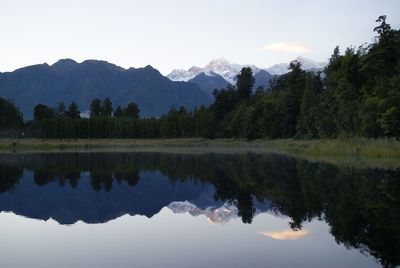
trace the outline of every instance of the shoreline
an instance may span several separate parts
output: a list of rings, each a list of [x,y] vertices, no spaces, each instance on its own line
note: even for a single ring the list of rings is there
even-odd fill
[[[370,139],[357,137],[357,138],[324,139],[316,140],[297,140],[293,139],[259,140],[250,141],[235,139],[219,139],[211,140],[199,138],[175,139],[80,139],[76,140],[70,139],[0,139],[0,153],[71,152],[152,152],[193,154],[216,153],[270,153],[281,154],[318,162],[327,162],[339,165],[345,165],[365,167],[394,168],[400,168],[400,141],[393,139]]]

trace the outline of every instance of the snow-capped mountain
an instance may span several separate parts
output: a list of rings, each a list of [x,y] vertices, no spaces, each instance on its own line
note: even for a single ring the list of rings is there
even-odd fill
[[[170,80],[175,81],[184,81],[186,82],[194,78],[198,75],[202,73],[206,74],[208,76],[215,76],[216,74],[222,76],[228,83],[235,84],[236,77],[240,72],[243,67],[248,67],[252,68],[254,76],[262,70],[266,71],[272,75],[281,75],[289,72],[289,63],[282,63],[276,64],[268,68],[263,69],[254,65],[243,65],[231,63],[225,58],[220,58],[211,61],[211,62],[202,68],[194,66],[187,70],[179,69],[175,69],[167,76]],[[301,57],[297,57],[295,60],[299,61],[302,65],[302,70],[313,71],[322,71],[327,64],[326,62],[317,62],[313,60],[307,58]]]
[[[173,81],[184,81],[186,82],[195,77],[201,73],[204,73],[209,76],[213,76],[214,74],[199,67],[194,66],[187,70],[180,69],[176,69],[174,70],[168,75],[167,76],[168,78]]]
[[[307,58],[301,57],[297,57],[295,60],[301,63],[301,66],[303,70],[312,71],[322,71],[328,63],[324,62],[317,62]],[[266,69],[266,71],[273,75],[281,75],[285,74],[289,72],[289,63],[280,63],[272,66]]]
[[[227,60],[224,58],[220,58],[218,59],[213,60],[203,68],[207,71],[208,71],[216,73],[220,75],[231,84],[234,84],[236,80],[236,77],[240,72],[243,67],[248,67],[252,68],[253,74],[257,74],[260,70],[261,69],[253,65],[241,65],[233,63],[231,63]]]
[[[201,73],[204,73],[209,76],[213,76],[217,74],[221,76],[228,82],[234,85],[236,77],[240,72],[243,67],[251,67],[254,74],[258,73],[261,69],[253,65],[243,65],[231,63],[224,58],[220,58],[213,60],[208,64],[202,68],[194,66],[187,70],[179,69],[174,70],[167,76],[170,80],[175,81],[188,81],[192,79]]]
[[[224,58],[220,58],[211,61],[211,62],[202,68],[194,66],[187,70],[179,69],[173,70],[167,77],[173,81],[183,81],[193,83],[199,86],[202,91],[212,96],[213,91],[216,89],[226,88],[227,82],[234,85],[236,82],[236,78],[243,67],[251,67],[256,81],[253,90],[259,87],[262,87],[268,91],[270,84],[270,80],[276,75],[281,75],[289,72],[289,63],[283,63],[277,64],[265,69],[260,68],[254,65],[243,65],[231,63]],[[303,70],[312,71],[322,71],[327,63],[323,62],[317,62],[307,58],[298,57],[294,59],[300,62]]]
[[[281,75],[286,73],[290,70],[288,70],[289,64],[287,63],[278,63],[280,64],[276,64],[266,69],[270,74],[277,75]]]

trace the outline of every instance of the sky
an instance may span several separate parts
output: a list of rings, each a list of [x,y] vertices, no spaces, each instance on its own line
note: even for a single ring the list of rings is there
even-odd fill
[[[173,69],[186,69],[194,65],[203,67],[212,59],[223,57],[234,63],[245,64],[254,64],[260,67],[268,67],[276,63],[287,62],[299,56],[310,58],[317,61],[326,61],[332,53],[334,47],[338,45],[343,49],[349,46],[358,46],[366,42],[371,43],[375,35],[374,31],[376,17],[385,13],[388,17],[387,21],[393,28],[400,29],[400,0],[305,0],[301,1],[289,0],[230,0],[111,0],[0,0],[0,72],[11,71],[24,66],[43,63],[52,64],[60,59],[71,58],[79,62],[89,59],[105,60],[126,68],[151,65],[166,75]]]

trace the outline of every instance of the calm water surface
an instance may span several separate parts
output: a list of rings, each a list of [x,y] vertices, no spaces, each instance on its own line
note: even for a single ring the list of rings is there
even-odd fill
[[[400,264],[400,170],[359,169],[305,161],[278,155],[244,154],[207,154],[197,155],[146,153],[39,153],[33,154],[0,154],[0,267],[336,267],[393,267]]]

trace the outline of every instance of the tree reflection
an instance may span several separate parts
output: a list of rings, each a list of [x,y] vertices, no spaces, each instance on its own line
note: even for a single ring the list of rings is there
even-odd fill
[[[12,191],[21,178],[23,173],[23,167],[15,163],[7,163],[7,161],[3,162],[0,162],[0,193],[2,193]]]
[[[256,211],[255,202],[270,201],[273,211],[291,217],[290,227],[295,230],[300,230],[303,223],[316,218],[327,222],[337,242],[349,248],[356,248],[375,257],[386,267],[400,265],[400,194],[400,170],[359,169],[335,166],[321,163],[313,163],[283,156],[250,154],[242,155],[223,155],[213,154],[197,155],[142,153],[64,153],[62,154],[48,154],[4,155],[0,156],[0,192],[4,193],[16,188],[24,170],[33,171],[34,182],[39,186],[44,186],[54,182],[63,187],[79,188],[85,174],[89,174],[90,185],[94,191],[110,192],[116,184],[126,184],[132,187],[137,187],[142,172],[157,171],[168,177],[172,183],[194,181],[203,184],[212,184],[215,190],[214,197],[216,201],[227,202],[237,207],[238,213],[244,223],[251,223]]]
[[[104,190],[107,192],[111,190],[112,189],[113,179],[112,174],[110,173],[97,173],[94,172],[90,173],[90,179],[92,188],[96,191],[99,191]]]

